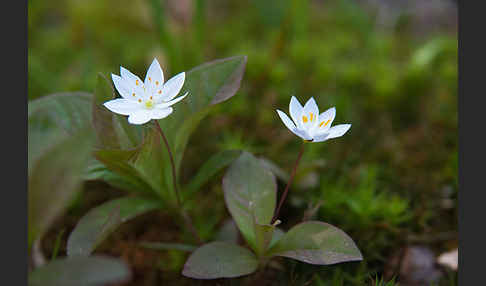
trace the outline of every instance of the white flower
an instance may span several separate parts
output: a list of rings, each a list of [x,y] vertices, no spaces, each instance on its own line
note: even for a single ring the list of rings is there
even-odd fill
[[[112,79],[117,90],[122,97],[105,102],[104,106],[114,113],[124,115],[128,115],[128,122],[132,124],[142,124],[146,123],[152,119],[161,119],[170,115],[173,111],[172,105],[182,100],[188,93],[175,99],[173,98],[180,92],[185,80],[185,72],[181,72],[169,80],[164,85],[164,79],[163,72],[157,60],[154,59],[147,72],[144,83],[140,78],[121,66],[120,69],[120,76],[112,74]]]
[[[292,120],[283,112],[277,109],[277,112],[281,119],[289,130],[306,141],[321,142],[344,135],[350,128],[352,124],[342,124],[331,127],[331,125],[335,117],[336,111],[334,107],[330,108],[324,112],[320,114],[314,98],[310,98],[303,107],[293,95],[289,106],[289,110]]]

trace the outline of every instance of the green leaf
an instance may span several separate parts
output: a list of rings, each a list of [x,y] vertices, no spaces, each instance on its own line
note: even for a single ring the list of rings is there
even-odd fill
[[[102,180],[116,188],[128,191],[131,191],[138,188],[138,186],[131,183],[130,180],[123,176],[108,169],[104,164],[97,160],[93,158],[88,166],[85,171],[83,178],[85,180]]]
[[[29,243],[29,249],[33,241],[44,232],[51,222],[62,212],[78,189],[82,180],[82,173],[90,158],[90,154],[94,137],[90,124],[91,107],[90,103],[92,96],[86,93],[59,93],[28,102],[28,173]]]
[[[237,160],[233,162],[223,178],[223,187],[226,206],[237,224],[244,238],[253,249],[257,249],[254,222],[263,225],[270,223],[276,206],[276,188],[277,188],[275,176],[261,164],[260,160],[256,158],[248,152],[243,152]]]
[[[97,81],[93,99],[92,118],[93,126],[97,135],[100,145],[105,148],[119,148],[120,146],[113,120],[113,113],[111,112],[102,105],[105,102],[114,98],[114,91],[109,81],[100,73],[97,75]]]
[[[175,207],[177,201],[175,192],[173,189],[173,177],[171,172],[162,172],[167,169],[171,170],[170,160],[167,148],[156,128],[152,128],[147,134],[143,143],[133,161],[132,165],[137,171],[142,180],[150,185],[153,190],[158,194],[160,198],[170,206]]]
[[[291,258],[311,264],[326,265],[351,261],[358,261],[362,260],[362,255],[351,238],[341,230],[329,224],[317,221],[306,221],[295,226],[284,235],[280,239],[269,251],[267,255],[272,256],[281,256]]]
[[[28,165],[29,175],[33,165],[42,154],[63,140],[68,136],[72,135],[82,129],[87,129],[90,125],[91,107],[90,103],[92,96],[87,93],[78,92],[76,93],[61,93],[49,95],[36,100],[28,102]]]
[[[128,150],[119,150],[115,149],[109,150],[98,150],[94,152],[96,159],[103,163],[109,170],[123,177],[125,182],[121,181],[118,183],[134,187],[128,191],[134,191],[150,195],[156,194],[156,192],[143,178],[139,170],[134,165],[134,161],[141,147],[140,148]],[[114,178],[110,174],[105,172],[105,173],[99,175],[107,175],[110,180]],[[115,175],[115,181],[117,178]]]
[[[235,56],[235,57],[220,59],[203,64],[194,68],[186,73],[186,79],[180,95],[188,92],[188,96],[174,107],[174,112],[168,117],[158,121],[168,140],[174,154],[174,158],[177,170],[179,169],[186,146],[191,134],[196,128],[199,123],[208,113],[212,105],[225,101],[235,95],[240,86],[246,65],[247,56]],[[171,173],[169,160],[165,160],[166,167],[163,171]],[[167,185],[168,189],[172,189],[172,185]]]
[[[84,216],[80,219],[75,228],[68,238],[67,247],[67,252],[68,256],[78,256],[76,255],[86,256],[90,255],[95,248],[111,233],[121,224],[137,216],[160,207],[160,203],[154,200],[137,197],[123,197],[105,203],[92,209]]]
[[[268,247],[268,249],[272,248],[284,235],[285,233],[284,231],[277,227],[275,227],[273,234],[272,239]]]
[[[113,117],[114,125],[118,135],[120,145],[124,149],[128,149],[135,148],[139,146],[143,140],[143,131],[144,127],[139,125],[135,125],[129,124],[126,116],[119,115],[113,113]]]
[[[91,118],[91,105],[92,95],[84,92],[74,92],[70,93],[59,93],[48,95],[32,101],[28,102],[28,109],[29,125],[31,117],[41,112],[46,112],[48,115],[50,123],[60,126],[66,133],[71,134],[75,133],[75,132],[88,126]]]
[[[194,251],[185,263],[182,274],[187,277],[199,279],[233,278],[249,274],[257,270],[258,262],[254,254],[249,250],[232,243],[226,242],[211,242],[213,243],[206,244]]]
[[[61,243],[61,240],[63,235],[65,231],[65,229],[62,229],[58,234],[56,238],[53,250],[51,257],[51,260],[54,260],[57,256]]]
[[[267,224],[264,225],[256,223],[254,224],[255,230],[255,249],[254,249],[258,257],[261,257],[266,251],[273,237],[275,226]]]
[[[126,150],[110,149],[99,150],[95,152],[95,157],[107,167],[111,171],[124,177],[125,182],[121,181],[117,183],[127,186],[133,186],[132,191],[137,191],[149,195],[156,195],[170,206],[176,206],[176,200],[172,187],[173,181],[172,173],[164,172],[167,167],[166,161],[170,161],[166,147],[156,129],[152,128],[147,133],[142,144],[138,148]],[[108,175],[109,179],[118,179],[105,172],[103,175]]]
[[[91,131],[81,130],[76,134],[65,139],[42,154],[33,165],[28,180],[28,201],[29,249],[31,244],[37,237],[42,235],[47,228],[52,222],[65,208],[81,185],[82,179],[82,173],[87,163],[92,146],[93,137]]]
[[[241,150],[224,150],[213,155],[200,167],[196,175],[192,178],[190,183],[185,187],[186,192],[185,195],[189,199],[193,193],[197,191],[215,175],[221,170],[230,164],[241,154]]]
[[[120,260],[101,256],[92,256],[90,257],[80,257],[57,259],[35,270],[29,274],[28,286],[81,286],[102,285],[125,282],[130,279],[131,274],[130,270],[126,264]]]

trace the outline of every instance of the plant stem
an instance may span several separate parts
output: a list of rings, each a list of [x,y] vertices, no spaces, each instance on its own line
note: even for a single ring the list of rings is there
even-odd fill
[[[181,209],[181,214],[185,222],[193,236],[197,242],[198,244],[202,244],[203,242],[198,233],[192,222],[192,220],[186,211],[182,208]]]
[[[154,120],[156,128],[157,128],[159,133],[160,133],[163,140],[166,146],[170,159],[172,170],[173,179],[173,183],[174,193],[175,191],[178,206],[180,207],[181,205],[180,195],[177,187],[176,170],[176,169],[172,153],[166,137],[159,124],[157,120]]]
[[[172,169],[173,181],[173,185],[174,191],[176,195],[177,203],[182,216],[185,222],[195,239],[196,239],[201,245],[202,241],[195,228],[190,217],[184,209],[183,209],[177,184],[176,169],[173,156],[167,139],[159,124],[157,120],[154,119],[155,125],[163,140],[166,146],[170,159]]]
[[[298,156],[294,164],[291,175],[287,183],[286,187],[282,196],[279,202],[278,206],[272,219],[271,224],[272,224],[277,220],[281,207],[287,196],[289,188],[293,181],[300,160],[303,154],[305,141],[304,141],[301,146]]]

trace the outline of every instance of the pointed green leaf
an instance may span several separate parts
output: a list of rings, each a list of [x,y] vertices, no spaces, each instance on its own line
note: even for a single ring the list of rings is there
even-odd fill
[[[92,118],[93,126],[97,135],[100,145],[105,148],[119,148],[120,146],[113,120],[113,113],[111,112],[102,105],[105,102],[114,98],[114,91],[109,81],[100,73],[97,76],[97,81],[93,99]]]
[[[176,166],[179,168],[186,145],[190,136],[202,119],[206,116],[209,111],[210,106],[226,100],[234,96],[239,88],[245,70],[247,58],[246,56],[236,56],[233,57],[215,60],[196,67],[186,73],[186,79],[180,94],[184,94],[188,91],[188,96],[174,107],[174,111],[170,116],[159,121],[159,123],[166,134],[170,145],[174,152]]]
[[[89,256],[95,248],[110,234],[121,224],[135,217],[160,207],[160,203],[156,200],[137,197],[123,197],[105,203],[92,209],[84,216],[79,221],[74,229],[69,236],[67,244],[67,252],[68,256]]]
[[[295,226],[284,235],[280,239],[268,252],[268,256],[281,256],[291,258],[311,264],[326,265],[351,261],[358,261],[362,260],[362,255],[351,238],[341,230],[329,224],[317,221],[306,221]]]
[[[128,191],[143,193],[149,195],[153,195],[157,192],[147,183],[134,165],[134,161],[139,152],[140,148],[127,150],[119,150],[115,149],[109,150],[98,150],[94,152],[96,159],[104,164],[107,169],[123,177],[125,182],[120,181],[119,183],[124,185],[134,187]],[[110,173],[98,174],[100,176],[107,175],[110,183],[109,179],[117,179],[117,175],[113,178]],[[93,177],[97,179],[102,177]]]
[[[65,229],[62,229],[58,234],[55,241],[53,251],[52,250],[51,260],[55,259],[57,257],[61,242],[62,237],[65,231]]]
[[[92,146],[93,137],[91,131],[80,130],[77,134],[68,137],[45,152],[37,159],[31,168],[28,180],[28,184],[29,246],[37,236],[41,236],[50,224],[64,209],[73,197],[75,192],[78,190],[82,181],[82,173],[86,166]]]
[[[164,172],[165,168],[171,170],[170,159],[168,151],[160,134],[156,128],[152,128],[147,134],[144,139],[144,142],[139,149],[138,153],[135,157],[132,164],[137,171],[141,179],[150,185],[153,190],[169,205],[175,206],[177,201],[175,192],[173,189],[173,179],[172,172]],[[169,161],[169,165],[165,164]]]
[[[273,237],[275,226],[268,224],[263,225],[261,224],[256,223],[254,224],[255,230],[255,249],[254,249],[258,257],[261,257],[266,251]]]
[[[258,262],[254,254],[249,250],[232,243],[226,242],[213,242],[204,245],[193,252],[186,262],[182,273],[184,276],[197,279],[233,278],[249,274],[257,270]]]
[[[270,249],[282,238],[285,233],[284,231],[277,227],[275,227],[273,234],[273,236],[271,241],[268,247],[268,249]]]
[[[126,264],[120,260],[108,257],[100,256],[92,256],[90,257],[80,257],[56,259],[41,267],[36,269],[29,274],[28,285],[33,286],[94,286],[125,282],[129,280],[131,275],[130,270]]]
[[[268,169],[264,168],[260,161],[248,152],[243,152],[237,160],[233,162],[223,178],[223,187],[226,206],[237,224],[243,236],[252,248],[256,250],[256,242],[254,221],[261,225],[270,223],[276,206],[276,190],[277,186],[275,177]]]
[[[30,174],[31,168],[41,154],[69,136],[74,134],[81,129],[87,129],[90,125],[91,107],[90,103],[92,96],[87,93],[78,92],[74,93],[61,93],[49,95],[29,102],[28,105],[28,169]]]
[[[57,125],[69,134],[73,134],[76,131],[85,128],[90,125],[91,113],[91,105],[92,95],[84,92],[74,92],[70,93],[58,93],[39,98],[28,103],[28,113],[29,121],[32,116],[40,112],[47,112],[50,123]]]
[[[129,124],[126,116],[119,115],[113,113],[113,118],[114,126],[117,132],[119,140],[120,145],[122,149],[128,149],[135,148],[139,146],[143,140],[143,126],[137,125]]]
[[[95,157],[107,167],[111,171],[124,177],[125,182],[117,182],[127,186],[131,186],[135,187],[130,191],[136,191],[144,193],[148,195],[156,195],[169,205],[175,205],[176,201],[175,194],[172,188],[173,180],[172,173],[163,171],[167,168],[166,161],[170,161],[166,147],[162,140],[160,135],[155,128],[151,128],[146,134],[143,142],[138,148],[126,150],[110,149],[99,150],[95,152]],[[107,175],[109,179],[117,179],[111,174],[105,173],[97,175]]]
[[[197,172],[196,176],[192,178],[190,183],[185,187],[186,192],[185,197],[190,198],[193,193],[197,191],[206,183],[216,174],[224,168],[230,164],[241,154],[241,150],[224,150],[213,155],[209,158]]]
[[[139,177],[132,178],[131,174],[127,176],[122,176],[122,175],[109,169],[99,161],[95,159],[93,159],[91,164],[87,168],[83,177],[84,180],[101,180],[116,188],[130,192],[137,190],[151,190],[150,186],[147,186],[144,182],[140,180],[141,186],[133,181],[139,181]],[[153,191],[150,192],[154,193]]]
[[[185,90],[196,92],[203,94],[205,96],[199,96],[191,103],[191,107],[199,109],[209,104],[216,104],[226,100],[233,96],[239,88],[245,69],[247,60],[247,56],[235,56],[233,57],[215,60],[201,65],[193,69],[188,72],[188,80],[185,84]]]
[[[89,160],[94,136],[90,124],[91,107],[90,103],[92,96],[86,93],[59,93],[28,102],[28,168],[29,248],[34,239],[43,234],[43,233],[56,216],[60,214],[67,205],[80,185],[83,171]]]

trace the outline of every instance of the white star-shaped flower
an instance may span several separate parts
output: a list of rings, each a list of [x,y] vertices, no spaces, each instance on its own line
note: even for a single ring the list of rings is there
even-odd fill
[[[187,96],[187,93],[175,99],[173,98],[180,92],[185,80],[185,72],[181,72],[164,83],[164,79],[163,72],[158,61],[154,59],[147,72],[144,83],[139,77],[122,67],[120,67],[120,76],[112,74],[112,79],[117,90],[122,97],[105,102],[104,106],[114,113],[124,115],[128,115],[128,122],[132,124],[142,124],[146,123],[152,119],[161,119],[166,117],[173,112],[172,105],[180,101]]]
[[[336,111],[334,107],[330,108],[319,115],[319,110],[314,98],[310,98],[303,107],[293,95],[289,106],[289,110],[292,120],[283,112],[277,109],[277,112],[286,127],[296,135],[307,141],[316,142],[321,142],[344,135],[348,131],[352,124],[342,124],[331,127],[331,125],[335,117]]]

